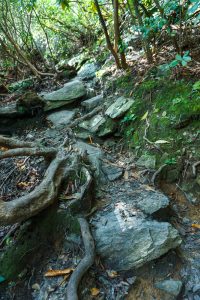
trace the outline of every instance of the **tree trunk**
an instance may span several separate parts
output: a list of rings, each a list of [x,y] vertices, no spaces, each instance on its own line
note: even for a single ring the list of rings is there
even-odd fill
[[[110,39],[106,25],[102,14],[101,11],[98,1],[99,0],[94,0],[95,6],[96,6],[99,18],[99,20],[103,29],[105,36],[108,49],[109,49],[113,56],[114,57],[117,68],[121,68],[120,60],[119,59],[118,55],[113,47],[113,46]]]

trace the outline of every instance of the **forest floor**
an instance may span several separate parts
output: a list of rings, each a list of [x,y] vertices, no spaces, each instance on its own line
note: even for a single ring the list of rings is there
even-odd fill
[[[136,103],[126,115],[115,133],[103,138],[93,136],[85,139],[86,142],[104,151],[106,161],[123,170],[123,175],[114,181],[98,186],[95,191],[95,197],[90,217],[98,210],[106,210],[112,201],[116,201],[116,196],[128,198],[134,182],[139,182],[151,189],[158,189],[170,198],[170,210],[168,214],[159,218],[170,222],[178,231],[184,241],[178,249],[173,250],[135,270],[120,272],[108,269],[100,258],[96,257],[94,264],[84,277],[79,288],[80,299],[87,300],[94,299],[125,300],[147,300],[151,299],[162,300],[176,299],[175,296],[164,293],[155,287],[155,283],[169,278],[182,281],[183,287],[177,299],[200,299],[200,256],[199,252],[200,230],[200,178],[198,174],[195,178],[191,176],[192,165],[200,160],[199,145],[199,119],[190,120],[186,119],[180,120],[180,114],[182,107],[177,106],[177,110],[173,110],[181,98],[184,103],[184,109],[191,109],[190,104],[187,100],[192,91],[192,87],[197,78],[190,80],[186,78],[187,86],[181,77],[174,83],[172,78],[168,82],[161,75],[159,80],[147,75],[133,80],[135,76],[133,67],[130,73],[114,71],[111,77],[100,78],[101,85],[97,85],[95,93],[102,89],[107,97],[109,94],[131,96],[133,92],[137,100],[142,98],[142,104]],[[50,269],[61,270],[75,267],[85,252],[79,233],[75,234],[55,220],[49,219],[63,216],[63,200],[61,199],[54,206],[41,213],[30,222],[0,228],[0,249],[4,262],[13,256],[13,261],[7,264],[9,271],[14,273],[12,280],[0,283],[0,300],[7,300],[13,299],[22,300],[33,299],[41,300],[66,299],[66,288],[68,281],[68,277],[45,277],[44,274]],[[9,158],[0,162],[1,174],[0,182],[1,192],[0,197],[5,201],[10,201],[15,198],[31,192],[41,181],[47,166],[42,158],[19,157],[21,158]],[[42,141],[46,146],[58,146],[66,137],[65,129],[60,130],[52,126],[45,115],[19,120],[8,128],[1,127],[2,131],[15,136],[20,140]],[[140,167],[137,162],[142,155],[149,157],[156,157],[157,164],[152,168],[144,165]],[[30,244],[20,252],[12,253],[15,246],[19,247],[19,242]],[[49,81],[35,88],[39,91],[50,88]],[[166,97],[178,100],[173,107],[167,103]],[[16,269],[10,265],[18,260],[17,268],[21,271],[16,275]],[[170,128],[171,121],[175,126],[181,124],[179,129]],[[156,176],[156,182],[151,182],[156,172],[161,167],[160,171]],[[63,84],[61,82],[54,85],[54,90]],[[135,90],[133,86],[137,81],[139,88]],[[167,165],[167,170],[163,172],[162,165]],[[199,116],[199,106],[194,113]],[[175,119],[165,118],[173,114]],[[58,226],[62,227],[53,230],[53,226]],[[2,105],[7,105],[5,99]],[[154,141],[163,141],[158,144]],[[182,124],[186,120],[188,124]],[[130,129],[134,127],[134,132]]]

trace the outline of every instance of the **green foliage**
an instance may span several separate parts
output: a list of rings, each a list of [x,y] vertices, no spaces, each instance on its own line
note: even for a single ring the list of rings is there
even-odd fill
[[[128,123],[128,122],[136,120],[137,116],[136,115],[132,113],[132,114],[125,116],[121,121],[122,125],[124,123]]]
[[[195,82],[193,86],[193,90],[196,91],[200,91],[200,80],[196,82]]]
[[[173,165],[177,163],[177,162],[176,158],[169,158],[171,159],[167,159],[163,162],[168,165]]]

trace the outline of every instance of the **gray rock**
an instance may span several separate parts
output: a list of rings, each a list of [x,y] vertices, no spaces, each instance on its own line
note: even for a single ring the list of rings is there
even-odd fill
[[[51,114],[47,117],[47,118],[48,121],[52,122],[54,126],[65,125],[69,124],[73,119],[75,115],[75,111],[72,111],[65,110],[61,111],[55,112]]]
[[[150,169],[154,169],[156,164],[156,156],[152,155],[149,155],[145,154],[147,155],[143,155],[138,159],[139,160],[135,163],[139,166],[145,167]]]
[[[99,129],[101,125],[103,125],[106,121],[106,119],[100,114],[97,115],[93,117],[89,120],[83,121],[83,122],[79,124],[79,127],[84,129],[87,130],[92,133],[96,133]]]
[[[166,292],[167,293],[176,297],[179,295],[182,287],[182,282],[178,280],[174,280],[170,279],[171,280],[167,280],[155,283],[155,287],[161,290]]]
[[[136,208],[133,201],[127,202],[121,200],[114,204],[110,205],[109,209],[96,213],[91,221],[97,252],[109,267],[117,271],[129,270],[133,268],[137,268],[152,260],[157,258],[166,253],[171,249],[175,248],[180,245],[181,239],[177,230],[172,227],[168,222],[160,222],[146,219],[145,215]]]
[[[98,136],[100,137],[104,137],[110,134],[115,132],[117,128],[117,123],[112,120],[111,118],[107,117],[106,122],[101,125],[98,132]]]
[[[95,74],[98,69],[97,65],[94,63],[88,63],[84,64],[78,72],[78,76],[83,80],[86,80],[94,78],[96,76]]]
[[[10,119],[22,116],[26,113],[22,112],[19,112],[16,107],[16,104],[10,104],[4,107],[0,107],[0,116],[3,120],[3,118],[8,118]]]
[[[90,99],[84,101],[80,104],[88,111],[91,110],[98,106],[98,105],[102,104],[104,99],[102,95],[98,95]]]
[[[136,198],[136,204],[137,208],[138,208],[146,214],[152,214],[158,211],[163,208],[166,208],[169,204],[169,200],[166,196],[161,193],[157,191],[152,191],[143,189],[143,191],[138,191],[138,196]],[[135,191],[136,192],[137,194],[137,191]]]
[[[67,62],[68,65],[71,66],[75,67],[77,70],[80,69],[80,68],[85,62],[89,60],[89,56],[88,53],[84,53],[84,52],[82,53],[77,55],[72,58],[68,61]]]
[[[91,136],[91,134],[87,131],[78,131],[80,132],[76,132],[76,136],[78,139],[87,140],[89,141],[89,139]]]
[[[71,81],[64,85],[64,87],[55,91],[49,93],[43,94],[43,97],[46,103],[45,105],[45,109],[46,111],[64,106],[71,103],[81,99],[86,95],[86,90],[82,82],[81,81],[76,79],[76,80]]]
[[[114,118],[118,118],[124,115],[130,108],[133,105],[134,101],[134,100],[130,98],[126,98],[122,96],[123,97],[120,97],[110,106],[108,108],[105,113],[105,114],[114,119]]]
[[[103,172],[107,177],[109,181],[113,181],[121,177],[123,173],[123,169],[119,167],[108,164],[103,164],[102,169]]]

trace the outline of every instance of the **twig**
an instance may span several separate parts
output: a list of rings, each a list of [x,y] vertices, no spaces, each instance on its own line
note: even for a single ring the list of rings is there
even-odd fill
[[[153,175],[151,179],[152,184],[155,186],[156,182],[156,180],[159,175],[162,171],[167,165],[168,164],[163,164],[163,165],[159,167],[159,168]]]
[[[78,296],[77,292],[79,283],[82,277],[87,271],[90,268],[94,261],[95,255],[95,247],[93,238],[90,232],[89,225],[87,221],[84,217],[79,217],[78,220],[79,224],[80,224],[82,237],[85,249],[85,255],[84,257],[78,265],[74,272],[72,274],[69,281],[67,288],[67,300],[78,300]]]
[[[147,119],[146,118],[146,122],[147,126],[145,127],[143,139],[147,141],[149,144],[153,145],[156,149],[162,153],[164,152],[157,146],[157,144],[156,146],[154,142],[150,141],[147,137],[147,131],[150,126],[150,125]]]
[[[4,236],[0,243],[0,247],[3,245],[7,238],[11,236],[16,230],[20,225],[20,223],[16,224],[15,224],[12,226],[11,227],[7,234]]]
[[[200,161],[197,162],[192,165],[192,172],[195,178],[197,174],[197,169],[196,171],[198,165],[199,166],[200,165]]]

